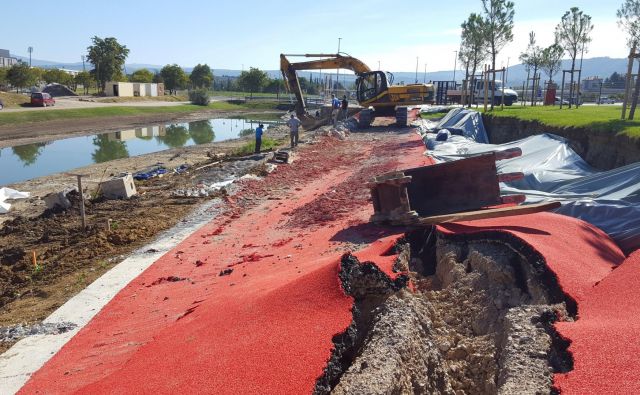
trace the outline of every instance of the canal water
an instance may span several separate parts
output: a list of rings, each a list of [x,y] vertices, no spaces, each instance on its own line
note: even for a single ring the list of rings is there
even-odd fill
[[[0,149],[0,187],[9,184],[64,171],[92,164],[151,153],[173,148],[217,142],[237,138],[243,130],[254,129],[262,122],[267,127],[279,123],[276,121],[257,121],[241,119],[211,119],[184,123],[152,126],[44,142],[11,147]]]

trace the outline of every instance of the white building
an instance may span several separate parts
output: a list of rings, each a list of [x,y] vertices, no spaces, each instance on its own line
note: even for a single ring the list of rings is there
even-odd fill
[[[152,83],[144,83],[118,82],[112,81],[106,83],[105,90],[106,96],[130,97],[139,96],[149,96],[153,97],[165,94],[164,93],[164,84]]]
[[[13,66],[13,65],[18,63],[18,61],[16,57],[11,57],[10,54],[9,50],[4,49],[0,49],[0,68],[5,67],[7,68]]]

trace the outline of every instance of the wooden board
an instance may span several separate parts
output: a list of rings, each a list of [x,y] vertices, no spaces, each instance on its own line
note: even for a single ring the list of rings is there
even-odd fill
[[[472,211],[426,217],[418,218],[417,225],[435,225],[445,223],[478,220],[528,214],[552,210],[561,206],[561,202],[545,202],[530,205],[506,207],[491,209]]]

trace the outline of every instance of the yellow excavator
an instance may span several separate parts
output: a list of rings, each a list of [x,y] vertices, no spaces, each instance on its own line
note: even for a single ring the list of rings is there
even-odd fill
[[[434,102],[435,90],[432,84],[393,85],[393,74],[381,71],[372,71],[365,63],[351,56],[339,54],[280,54],[280,61],[281,70],[287,89],[296,96],[297,101],[295,109],[299,117],[305,117],[306,113],[305,103],[300,86],[297,74],[297,70],[340,69],[347,69],[353,71],[356,75],[356,97],[359,104],[364,107],[374,107],[376,114],[393,114],[397,106],[407,106],[421,104],[430,104]],[[323,58],[304,62],[291,63],[287,57]]]

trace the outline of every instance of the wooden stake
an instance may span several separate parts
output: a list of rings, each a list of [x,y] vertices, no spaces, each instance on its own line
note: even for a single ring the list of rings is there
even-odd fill
[[[34,268],[37,268],[37,261],[36,252],[34,251],[31,253],[33,254],[32,257]]]
[[[87,226],[86,221],[84,198],[82,186],[82,175],[77,175],[78,187],[80,195],[80,209],[82,225],[82,230],[86,229]]]

